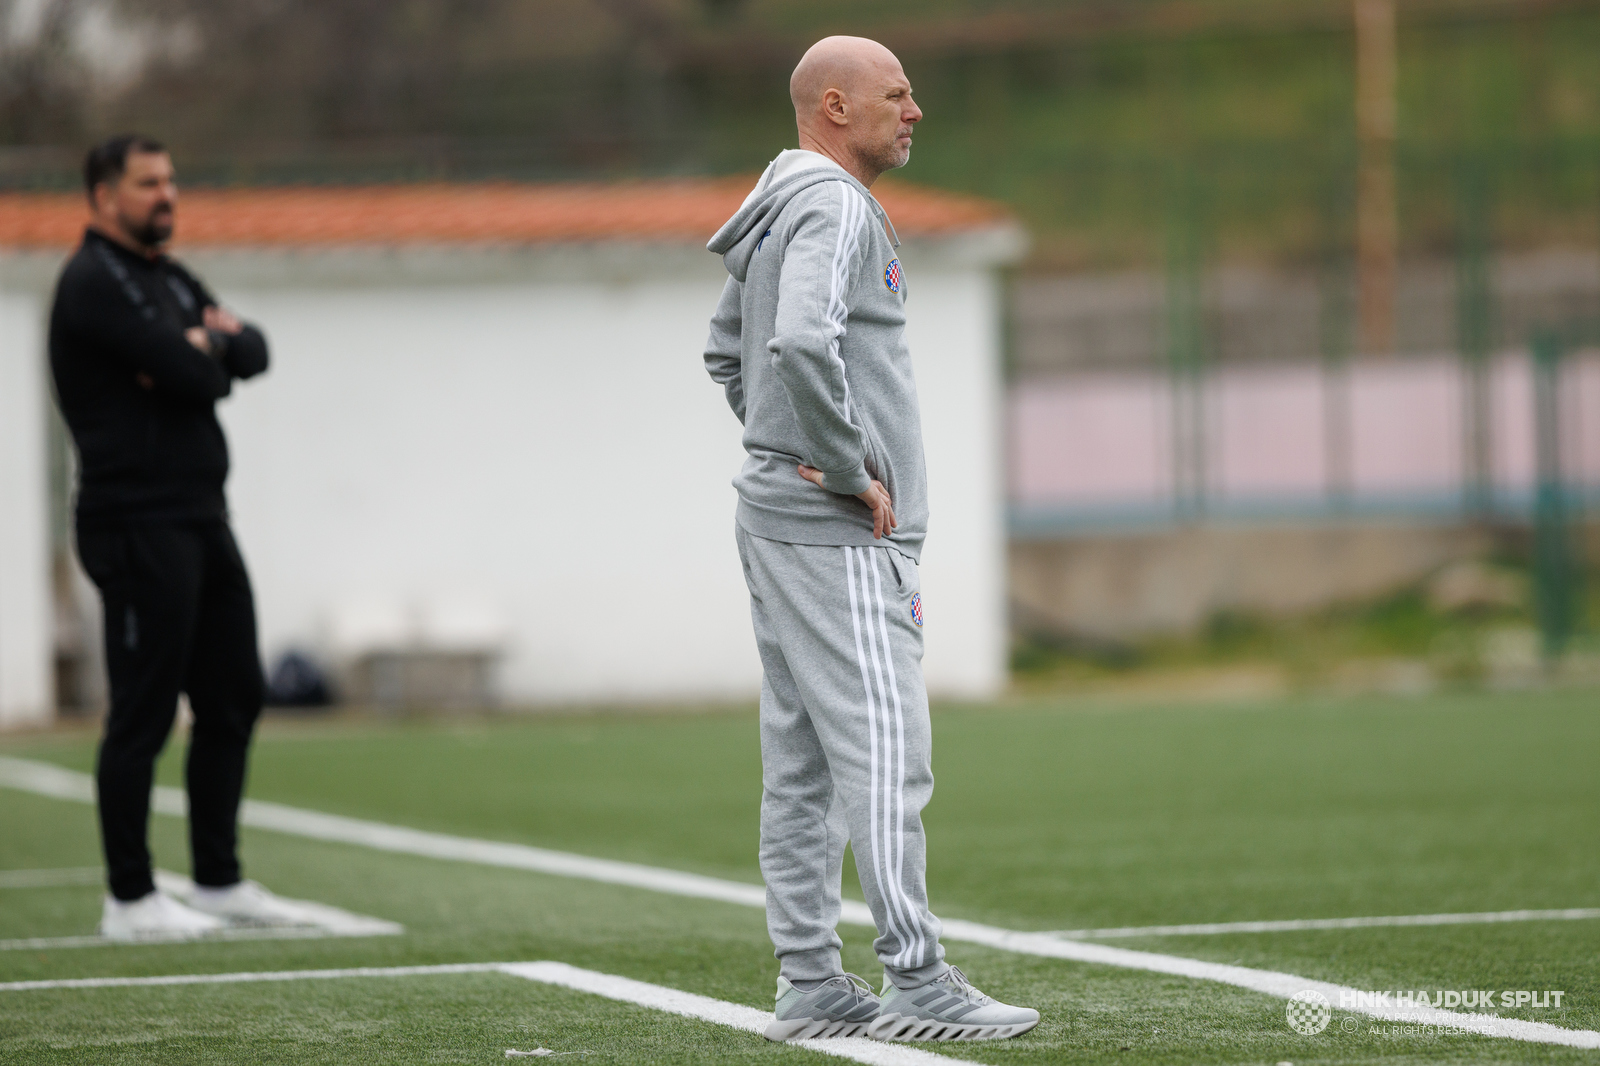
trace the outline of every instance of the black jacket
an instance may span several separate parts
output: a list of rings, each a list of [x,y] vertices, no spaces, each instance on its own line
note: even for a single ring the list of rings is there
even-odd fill
[[[213,409],[216,401],[229,394],[233,378],[249,378],[266,370],[268,357],[265,337],[252,325],[235,335],[212,333],[213,354],[203,353],[184,338],[185,329],[203,324],[202,311],[217,302],[200,282],[166,255],[146,259],[90,229],[58,279],[49,328],[49,352],[58,401],[76,445],[79,461],[78,522],[219,517],[227,513],[223,491],[229,463],[226,441]]]

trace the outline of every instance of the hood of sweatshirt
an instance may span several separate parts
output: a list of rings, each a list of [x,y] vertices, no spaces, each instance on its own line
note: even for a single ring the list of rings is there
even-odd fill
[[[759,244],[790,200],[801,191],[821,182],[842,180],[852,184],[865,198],[881,222],[888,222],[886,214],[867,188],[837,164],[815,153],[797,149],[784,151],[767,167],[758,183],[735,214],[720,228],[707,245],[708,251],[721,255],[729,274],[742,284],[746,279],[748,266]]]

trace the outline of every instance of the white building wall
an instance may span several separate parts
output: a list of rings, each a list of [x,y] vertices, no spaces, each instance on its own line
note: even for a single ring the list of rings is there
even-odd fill
[[[908,275],[908,338],[916,370],[929,482],[930,529],[921,564],[925,615],[925,672],[930,689],[943,695],[974,697],[993,695],[1006,683],[1008,626],[1006,616],[1001,344],[1002,307],[998,280],[989,269],[958,272]],[[908,272],[917,269],[908,256]]]
[[[52,605],[50,579],[45,372],[40,299],[33,293],[0,291],[0,728],[47,723],[54,714]]]
[[[716,261],[683,269],[562,280],[499,280],[460,285],[399,281],[304,287],[209,275],[215,289],[268,331],[275,358],[269,377],[241,385],[222,409],[235,458],[229,494],[240,538],[255,577],[264,645],[271,656],[290,645],[325,647],[336,616],[451,613],[502,618],[509,634],[501,691],[512,701],[750,697],[760,684],[746,595],[733,543],[734,476],[743,458],[739,426],[700,363],[707,323],[722,283]],[[934,515],[922,573],[929,614],[927,676],[935,693],[992,694],[1004,680],[1005,640],[997,293],[991,271],[968,269],[911,273],[910,335],[923,404]]]
[[[236,530],[255,582],[263,649],[270,660],[289,647],[333,651],[342,619],[454,619],[504,635],[499,689],[508,702],[753,698],[761,676],[733,536],[735,495],[730,483],[743,458],[739,426],[700,362],[708,321],[724,278],[718,261],[695,248],[359,250],[311,253],[235,251],[184,255],[222,299],[265,327],[274,360],[268,376],[239,384],[219,409],[234,457],[229,492]],[[901,250],[909,278],[909,332],[923,409],[933,515],[921,573],[928,617],[926,675],[935,694],[979,696],[996,692],[1005,674],[998,288],[990,265],[1020,248],[1013,233]],[[0,373],[0,549],[0,689],[13,707],[48,707],[51,651],[41,311],[59,256],[14,257],[4,271],[27,295],[4,305]]]
[[[510,630],[502,684],[511,699],[570,700],[747,695],[760,683],[740,571],[733,553],[731,479],[741,455],[738,424],[699,365],[706,316],[717,291],[701,282],[612,285],[578,284],[319,292],[229,293],[229,298],[268,329],[275,360],[269,376],[239,388],[223,413],[235,458],[230,494],[239,535],[255,578],[265,647],[318,643],[336,614],[357,604],[425,613],[454,608],[499,616]]]

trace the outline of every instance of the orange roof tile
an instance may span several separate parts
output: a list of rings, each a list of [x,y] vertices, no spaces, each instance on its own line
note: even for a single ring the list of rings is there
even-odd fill
[[[614,184],[515,184],[511,183],[255,188],[183,191],[178,205],[176,243],[185,248],[208,246],[309,246],[466,243],[530,243],[626,240],[705,242],[738,207],[755,179],[745,176],[731,178],[640,181]],[[887,181],[874,190],[902,236],[928,236],[984,228],[1009,221],[1007,210],[993,202]],[[86,220],[85,200],[76,193],[0,193],[0,248],[65,248],[76,244]]]

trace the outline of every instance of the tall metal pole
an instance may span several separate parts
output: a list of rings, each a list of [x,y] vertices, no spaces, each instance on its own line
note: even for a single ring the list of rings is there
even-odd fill
[[[1579,576],[1573,555],[1566,494],[1560,458],[1559,382],[1562,342],[1555,334],[1544,332],[1535,337],[1532,345],[1536,441],[1535,560],[1536,604],[1546,662],[1554,662],[1564,650],[1574,628],[1574,608],[1579,601],[1578,586]]]
[[[1493,309],[1489,256],[1489,230],[1490,198],[1483,160],[1471,159],[1462,164],[1458,181],[1458,214],[1456,260],[1457,338],[1464,378],[1464,510],[1479,521],[1490,519],[1494,510],[1492,456],[1490,363],[1493,323]]]
[[[1357,60],[1358,201],[1357,205],[1359,350],[1364,354],[1391,354],[1395,349],[1395,299],[1398,235],[1395,168],[1397,62],[1395,0],[1354,0]]]

